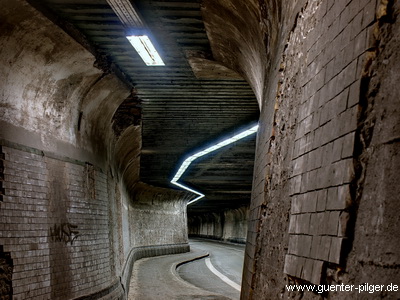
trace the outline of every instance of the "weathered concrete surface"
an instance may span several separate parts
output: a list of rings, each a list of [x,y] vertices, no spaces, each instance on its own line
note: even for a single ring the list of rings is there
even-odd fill
[[[127,296],[119,277],[126,277],[131,267],[133,251],[141,247],[152,246],[153,251],[142,252],[149,255],[159,255],[178,251],[187,251],[186,204],[188,194],[142,185],[139,180],[141,137],[140,111],[136,111],[135,118],[123,118],[124,109],[118,109],[122,103],[131,102],[134,95],[130,86],[110,70],[99,69],[95,57],[78,43],[24,1],[3,1],[0,16],[0,191],[0,230],[1,268],[8,271],[2,280],[0,297],[6,299],[12,290],[13,299],[120,299]],[[7,281],[12,275],[12,282]]]
[[[214,59],[219,62],[226,65],[230,69],[235,70],[245,78],[251,85],[261,108],[264,83],[265,79],[268,59],[268,40],[264,40],[263,30],[267,30],[268,26],[261,28],[257,25],[262,22],[257,1],[220,1],[204,0],[202,3],[202,15],[210,42]]]
[[[262,1],[203,0],[204,17],[215,60],[240,74],[249,81],[259,101],[261,112],[252,199],[250,207],[242,295],[242,299],[319,298],[315,293],[287,292],[286,283],[395,284],[399,282],[399,252],[396,171],[399,164],[398,153],[399,132],[398,91],[394,88],[399,80],[399,1],[374,0]],[[185,195],[139,184],[140,121],[114,125],[120,103],[135,95],[115,74],[96,68],[96,58],[25,2],[3,0],[1,13],[0,60],[1,93],[0,106],[1,144],[0,159],[1,237],[2,255],[10,258],[1,265],[13,274],[13,282],[5,284],[5,291],[13,290],[15,300],[40,297],[66,299],[101,294],[110,299],[122,297],[123,290],[119,280],[133,248],[145,245],[186,244]],[[222,224],[229,224],[230,215],[214,215],[203,220],[196,232],[224,239],[241,238],[242,231],[228,225],[232,232],[224,231]],[[399,293],[380,292],[373,294],[332,292],[322,296],[332,299],[399,298]]]
[[[392,237],[398,229],[396,217],[393,208],[397,188],[386,186],[396,179],[394,171],[398,163],[398,135],[399,113],[395,108],[398,96],[391,86],[398,80],[396,60],[398,53],[398,3],[394,1],[283,1],[278,4],[273,1],[248,1],[239,5],[235,1],[203,1],[207,29],[212,45],[214,58],[243,74],[253,88],[260,102],[261,112],[250,215],[242,293],[242,299],[319,298],[317,294],[286,291],[285,284],[306,282],[316,284],[331,283],[358,284],[364,282],[380,284],[398,281],[399,239]],[[340,292],[323,295],[332,299],[378,297],[398,298],[398,293],[361,294]]]
[[[366,54],[372,59],[366,61],[372,63],[364,65],[360,101],[361,111],[359,117],[359,138],[356,148],[359,177],[356,183],[354,212],[356,216],[354,232],[354,239],[347,263],[351,267],[342,275],[345,280],[359,284],[366,282],[373,282],[377,284],[383,284],[399,282],[400,245],[398,204],[400,189],[398,184],[400,161],[399,145],[400,139],[400,93],[397,88],[393,88],[400,80],[400,75],[398,71],[400,67],[400,3],[396,0],[392,6],[387,7],[387,12],[383,11],[378,12],[379,22],[375,24],[374,31],[375,46]],[[387,292],[380,292],[362,297],[366,299],[384,298],[393,299],[400,297],[399,293]],[[358,295],[352,295],[355,299]]]
[[[232,242],[245,243],[246,239],[249,207],[242,207],[232,210],[228,210],[219,213],[199,214],[189,214],[188,219],[188,231],[190,236],[194,236],[215,239]]]
[[[138,183],[134,189],[134,193],[130,211],[131,227],[130,231],[135,233],[132,237],[132,244],[140,246],[144,245],[171,244],[180,244],[188,242],[187,235],[187,225],[186,204],[189,200],[191,196],[184,192],[151,186],[143,183]]]

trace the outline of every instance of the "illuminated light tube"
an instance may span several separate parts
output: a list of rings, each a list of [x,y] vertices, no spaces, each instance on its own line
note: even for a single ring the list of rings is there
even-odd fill
[[[171,181],[171,183],[180,187],[199,196],[187,203],[189,205],[199,200],[205,196],[205,195],[177,182],[193,161],[198,158],[235,142],[257,132],[259,126],[255,125],[249,129],[242,132],[205,149],[194,154],[186,158]]]
[[[143,60],[147,66],[165,66],[165,65],[159,54],[156,50],[154,46],[147,35],[128,35],[130,36],[126,36],[126,37],[138,53]]]

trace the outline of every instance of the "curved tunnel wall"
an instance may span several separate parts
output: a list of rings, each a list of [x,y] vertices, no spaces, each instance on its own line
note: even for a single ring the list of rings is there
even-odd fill
[[[93,55],[24,1],[5,1],[0,12],[0,72],[1,84],[0,117],[0,212],[1,219],[0,244],[1,257],[8,257],[7,264],[0,266],[10,271],[2,290],[17,299],[34,299],[42,297],[50,299],[116,299],[126,297],[132,264],[136,259],[147,256],[188,251],[186,221],[186,208],[187,194],[148,186],[139,182],[139,172],[141,141],[141,129],[139,124],[130,124],[117,134],[113,128],[113,116],[122,102],[131,94],[130,86],[112,72],[98,69]]]
[[[398,261],[400,245],[397,232],[397,202],[399,191],[395,180],[399,162],[398,155],[399,91],[393,88],[399,81],[398,65],[399,3],[395,1],[327,1],[245,1],[203,1],[207,30],[216,59],[245,76],[255,91],[262,111],[260,121],[252,198],[249,214],[246,255],[242,292],[242,299],[301,297],[314,300],[320,296],[310,293],[288,293],[284,285],[297,282],[350,284],[399,282]],[[23,1],[5,1],[1,11],[0,70],[2,89],[0,108],[1,144],[0,159],[0,215],[6,221],[1,224],[0,249],[10,281],[4,289],[18,300],[43,296],[54,299],[68,299],[89,296],[111,298],[122,296],[131,261],[156,246],[186,248],[185,229],[162,236],[162,227],[185,222],[184,196],[138,184],[135,165],[139,163],[136,151],[130,151],[125,138],[136,137],[134,148],[140,148],[139,127],[127,127],[121,135],[115,136],[110,122],[118,107],[130,94],[130,88],[113,74],[94,68],[96,58]],[[223,226],[199,226],[198,232],[224,238]],[[133,220],[138,217],[150,222],[146,228]],[[172,212],[173,205],[181,212],[175,218],[171,212],[163,216],[162,211]],[[329,293],[330,299],[341,299],[342,293]],[[349,297],[365,297],[354,292]],[[153,231],[159,238],[149,239]],[[230,35],[224,32],[230,23]],[[154,211],[160,212],[153,222]],[[222,217],[214,216],[214,224]]]
[[[197,237],[213,239],[237,243],[245,243],[246,241],[249,206],[238,208],[217,213],[195,214],[189,214],[188,219],[188,227],[189,237]]]
[[[245,75],[260,101],[261,113],[248,227],[246,254],[241,299],[272,299],[285,298],[320,299],[320,295],[309,292],[289,292],[284,286],[295,283],[360,285],[364,283],[389,285],[399,281],[398,264],[400,244],[395,207],[399,190],[397,184],[388,185],[395,180],[399,162],[398,148],[399,114],[393,107],[399,104],[398,89],[392,89],[398,81],[399,1],[327,1],[242,1],[240,5],[231,0],[204,1],[205,20],[215,58]],[[350,292],[329,292],[323,296],[333,300],[348,297],[361,300],[367,297],[354,290]],[[383,291],[370,296],[379,298],[400,296],[398,291],[387,292]],[[224,15],[225,26],[214,26],[222,23],[219,15]],[[228,26],[232,34],[222,34]],[[236,5],[241,7],[238,20]],[[246,20],[246,26],[240,26],[241,20]],[[255,72],[266,76],[252,76]]]

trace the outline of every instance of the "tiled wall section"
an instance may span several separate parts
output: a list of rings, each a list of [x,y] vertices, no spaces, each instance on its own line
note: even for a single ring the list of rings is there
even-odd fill
[[[109,206],[106,175],[89,165],[71,163],[43,156],[38,153],[21,151],[3,146],[2,164],[4,168],[2,202],[0,202],[0,245],[4,246],[4,251],[12,254],[13,266],[12,284],[14,299],[66,299],[94,293],[110,286],[115,279],[110,269],[110,250],[108,236],[109,231],[108,216]]]
[[[306,10],[317,9],[312,14],[316,25],[308,32],[294,29],[288,44],[288,51],[293,47],[299,47],[298,43],[299,39],[307,66],[303,73],[301,87],[302,94],[297,121],[297,127],[292,159],[290,182],[291,212],[289,230],[289,243],[284,272],[292,276],[317,284],[321,282],[322,269],[325,262],[340,264],[342,258],[341,253],[344,240],[347,236],[346,227],[349,217],[347,209],[351,203],[350,184],[354,174],[352,157],[357,119],[361,71],[371,26],[374,21],[376,8],[376,0],[366,1],[331,1],[323,0],[317,7],[308,4],[298,19],[297,28],[302,28],[302,22],[309,21],[304,16],[311,13]]]

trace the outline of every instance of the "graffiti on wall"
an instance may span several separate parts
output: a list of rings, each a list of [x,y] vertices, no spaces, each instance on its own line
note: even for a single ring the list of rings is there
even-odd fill
[[[70,223],[62,223],[60,224],[54,224],[49,230],[49,235],[52,241],[57,242],[63,242],[66,244],[70,243],[72,245],[75,240],[81,235],[77,229],[79,227]]]

